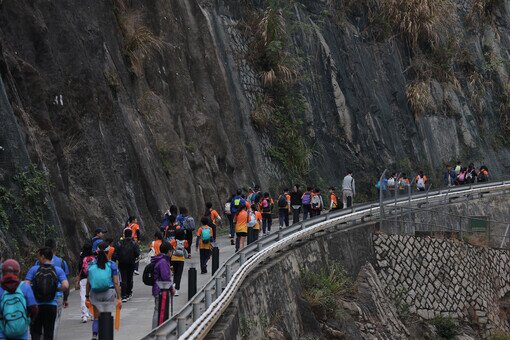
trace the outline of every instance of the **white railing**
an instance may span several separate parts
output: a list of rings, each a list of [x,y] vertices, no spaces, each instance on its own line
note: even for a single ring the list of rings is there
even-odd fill
[[[330,213],[318,216],[292,225],[253,243],[231,256],[217,271],[208,283],[180,310],[170,319],[147,335],[144,339],[201,339],[207,334],[230,304],[240,286],[248,274],[261,262],[273,254],[284,249],[295,242],[330,228],[345,229],[362,222],[378,219],[380,211],[380,202],[369,204],[365,204],[348,209],[334,211]],[[487,183],[469,186],[462,186],[438,191],[414,194],[411,198],[404,196],[398,199],[390,198],[383,202],[387,213],[394,207],[394,213],[398,213],[398,207],[404,205],[445,204],[452,201],[457,202],[462,199],[472,199],[473,195],[480,195],[496,193],[510,193],[510,181]]]

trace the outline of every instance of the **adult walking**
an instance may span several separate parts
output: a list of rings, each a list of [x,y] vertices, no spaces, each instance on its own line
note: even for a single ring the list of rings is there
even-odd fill
[[[293,223],[298,223],[300,218],[302,199],[302,195],[303,195],[298,184],[296,184],[293,189],[293,190],[290,195],[291,197],[291,206],[293,214]]]
[[[172,286],[173,284],[171,268],[171,262],[170,257],[172,253],[172,249],[171,245],[167,242],[163,242],[160,247],[160,252],[157,256],[153,257],[150,262],[154,264],[154,272],[153,270],[154,283],[152,287],[152,294],[154,298],[155,305],[152,322],[152,329],[156,328],[160,323],[161,319],[159,316],[159,312],[158,307],[160,304],[160,294],[161,290],[157,282],[166,282],[170,285],[171,289],[171,294],[174,294],[175,290]]]
[[[132,239],[132,233],[131,229],[127,228],[124,231],[124,238],[117,244],[113,259],[118,261],[119,270],[122,278],[121,285],[121,291],[122,303],[127,301],[132,298],[133,278],[134,273],[136,260],[140,255],[139,245]]]
[[[354,173],[350,170],[349,170],[343,180],[342,187],[343,208],[348,208],[352,206],[353,200],[354,197],[356,193],[355,188],[355,181],[352,175]]]

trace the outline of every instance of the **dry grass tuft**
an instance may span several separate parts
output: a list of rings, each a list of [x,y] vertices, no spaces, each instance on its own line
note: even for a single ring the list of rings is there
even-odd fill
[[[432,103],[432,99],[430,91],[430,83],[427,81],[416,81],[408,85],[406,89],[406,94],[407,100],[412,111],[417,117],[425,113],[426,110],[430,107]]]
[[[140,12],[136,11],[127,11],[120,15],[119,23],[125,40],[125,52],[131,63],[132,71],[139,77],[143,71],[143,64],[146,58],[153,56],[162,51],[164,45],[161,39],[154,34],[143,22],[143,18]]]
[[[261,130],[265,129],[269,126],[270,116],[275,110],[274,106],[274,102],[272,98],[268,95],[264,95],[257,98],[255,110],[250,113],[250,118],[253,125],[257,128]]]
[[[382,9],[382,13],[395,29],[396,27],[399,32],[403,33],[412,47],[417,47],[420,41],[424,41],[432,45],[437,44],[444,28],[448,27],[453,11],[453,3],[449,0],[383,0],[381,3]]]

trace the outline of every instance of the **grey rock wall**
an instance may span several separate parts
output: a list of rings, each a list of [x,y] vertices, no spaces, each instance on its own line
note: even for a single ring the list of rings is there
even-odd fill
[[[484,331],[499,330],[508,331],[510,326],[506,317],[501,312],[500,303],[510,291],[510,251],[476,247],[460,241],[425,238],[416,238],[409,236],[374,234],[373,240],[377,261],[376,267],[386,292],[391,299],[400,305],[405,305],[410,313],[416,314],[425,319],[432,319],[437,316],[451,317],[473,323],[478,323]]]

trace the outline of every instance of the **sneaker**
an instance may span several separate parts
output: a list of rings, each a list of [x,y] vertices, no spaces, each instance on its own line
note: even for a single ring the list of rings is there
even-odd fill
[[[135,270],[134,273],[134,275],[140,275],[138,270]]]
[[[93,333],[92,338],[92,340],[98,340],[98,334],[97,333]]]
[[[126,298],[125,296],[124,299],[123,297],[121,301],[123,302],[127,302],[128,300],[127,296]]]
[[[188,257],[186,258],[191,259],[191,254],[188,254]]]
[[[127,298],[128,301],[132,299],[133,294],[130,294]]]
[[[235,243],[236,242],[232,239],[229,241],[231,241],[231,245],[234,245]]]
[[[86,323],[88,320],[89,319],[85,316],[83,317],[82,318],[82,323]]]
[[[176,290],[174,296],[179,296],[179,290]]]

